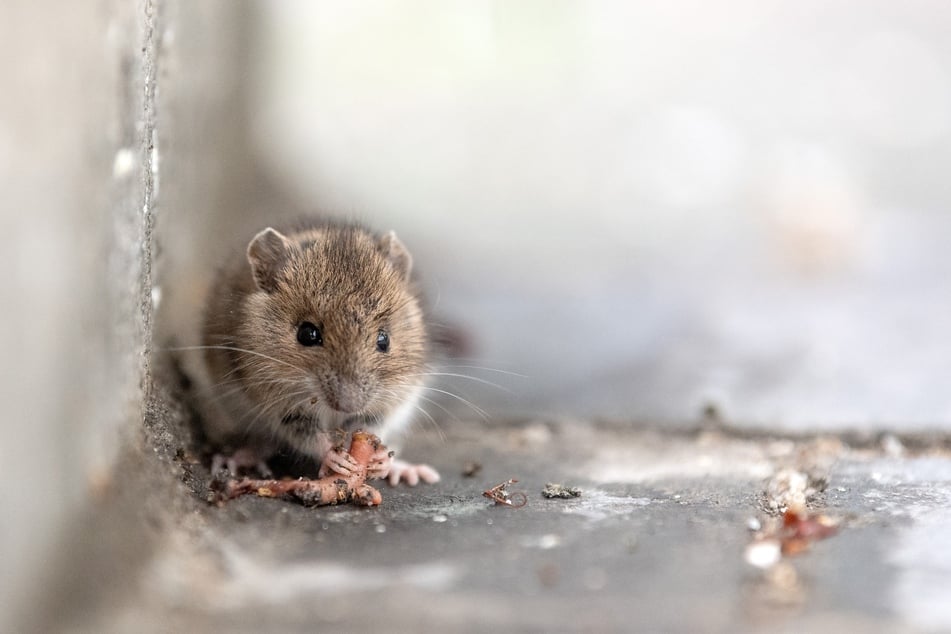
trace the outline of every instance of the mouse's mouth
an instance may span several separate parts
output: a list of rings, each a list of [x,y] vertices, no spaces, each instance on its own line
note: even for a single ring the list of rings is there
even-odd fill
[[[344,421],[342,425],[345,429],[351,430],[362,429],[371,429],[378,425],[382,420],[380,416],[367,413],[362,413],[347,417]]]
[[[327,406],[335,413],[347,416],[358,415],[363,411],[363,403],[336,400],[329,397],[326,402]]]

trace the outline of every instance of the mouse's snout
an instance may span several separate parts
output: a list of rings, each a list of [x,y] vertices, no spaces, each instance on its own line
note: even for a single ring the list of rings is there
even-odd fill
[[[364,386],[356,380],[338,377],[325,386],[327,404],[336,411],[347,414],[352,414],[360,412],[365,408],[367,401],[367,392]]]

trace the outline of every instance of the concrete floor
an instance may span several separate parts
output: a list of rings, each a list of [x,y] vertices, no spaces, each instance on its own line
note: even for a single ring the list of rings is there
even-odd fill
[[[147,451],[117,494],[107,495],[76,530],[93,536],[97,556],[73,557],[74,573],[54,584],[41,628],[74,631],[453,631],[948,631],[951,627],[951,510],[951,454],[941,439],[748,436],[721,428],[666,430],[579,421],[446,421],[413,437],[406,456],[433,463],[444,475],[441,483],[413,488],[381,488],[385,500],[379,508],[332,507],[308,508],[282,500],[246,497],[218,506],[206,503],[208,472],[179,435],[188,412],[171,401],[151,407]],[[798,469],[828,484],[809,501],[812,510],[841,521],[838,534],[763,570],[747,563],[744,553],[753,538],[751,524],[770,521],[763,507],[766,484],[782,469]],[[513,476],[529,501],[522,509],[495,506],[481,491]],[[544,499],[540,492],[548,481],[574,485],[584,490],[578,499]],[[476,477],[462,475],[467,462],[483,465]],[[173,478],[180,483],[165,488],[155,483]]]

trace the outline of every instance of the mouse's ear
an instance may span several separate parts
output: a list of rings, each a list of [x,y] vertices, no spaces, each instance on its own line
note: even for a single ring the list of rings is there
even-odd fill
[[[412,266],[412,257],[409,252],[403,244],[397,237],[394,231],[390,231],[379,239],[378,244],[380,251],[395,270],[400,273],[403,278],[407,280],[409,279]]]
[[[273,292],[276,288],[280,273],[295,245],[282,234],[272,228],[268,227],[256,235],[249,244],[247,250],[247,257],[250,264],[255,282],[258,288],[268,293]]]

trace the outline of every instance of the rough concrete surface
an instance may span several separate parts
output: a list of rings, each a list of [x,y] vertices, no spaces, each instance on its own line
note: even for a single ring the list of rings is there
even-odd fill
[[[9,473],[28,480],[29,487],[5,486],[0,491],[4,517],[0,526],[0,630],[9,631],[7,620],[19,604],[30,603],[46,588],[37,581],[42,572],[56,567],[57,544],[72,537],[73,522],[98,486],[111,473],[124,444],[137,445],[141,432],[150,357],[152,300],[152,223],[158,174],[154,141],[155,56],[154,7],[150,0],[132,3],[109,0],[91,6],[50,2],[4,2],[0,8],[0,206],[0,250],[4,258],[4,275],[0,276],[0,403],[0,463]]]
[[[187,408],[157,405],[150,409],[150,454],[126,481],[113,481],[113,495],[100,500],[109,516],[127,518],[129,532],[110,532],[95,561],[81,560],[47,613],[57,617],[44,625],[74,631],[370,631],[490,631],[941,631],[951,628],[951,561],[947,559],[951,454],[932,439],[804,437],[747,436],[717,427],[675,431],[586,422],[446,420],[416,435],[406,455],[433,463],[443,474],[442,483],[414,488],[382,488],[384,502],[379,508],[332,507],[308,508],[284,500],[244,497],[219,506],[206,502],[209,474],[197,447],[188,445]],[[747,563],[744,552],[753,539],[750,522],[770,522],[764,499],[767,481],[783,469],[802,469],[825,485],[809,502],[810,511],[840,521],[838,534],[812,544],[808,551],[762,570]],[[497,507],[482,491],[514,476],[529,502],[522,508]],[[577,486],[584,492],[578,499],[545,499],[540,493],[548,481]],[[121,557],[147,533],[154,547],[129,560]],[[167,504],[158,514],[136,507],[136,499],[150,507]],[[462,474],[472,461],[482,466],[474,477]]]

